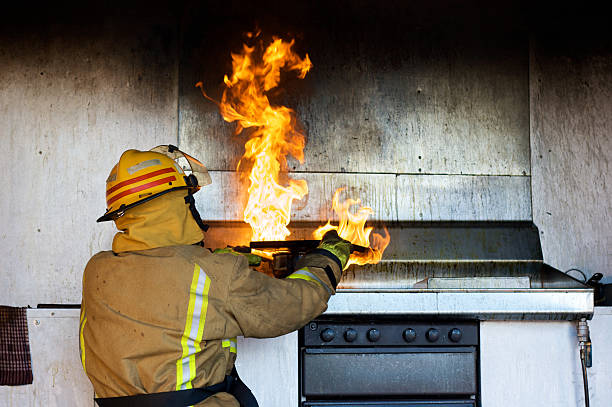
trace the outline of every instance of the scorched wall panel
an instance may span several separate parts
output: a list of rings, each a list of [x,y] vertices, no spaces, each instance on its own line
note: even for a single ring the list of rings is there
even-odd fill
[[[181,24],[179,138],[181,148],[199,154],[222,184],[208,187],[214,199],[199,197],[199,206],[206,218],[213,220],[240,220],[245,199],[237,175],[233,173],[244,150],[245,135],[233,135],[235,124],[223,121],[216,104],[205,98],[195,84],[202,81],[208,96],[220,101],[223,75],[231,73],[231,52],[239,52],[255,20],[265,42],[273,35],[296,39],[295,47],[300,55],[309,54],[314,66],[302,81],[290,73],[282,76],[281,87],[268,93],[271,101],[294,109],[307,135],[304,163],[289,159],[289,168],[294,178],[309,180],[310,195],[293,206],[292,220],[327,220],[334,190],[344,186],[376,211],[372,217],[379,220],[531,220],[528,79],[528,35],[514,6],[447,8],[443,3],[435,5],[405,3],[337,2],[313,2],[275,6],[273,14],[265,7],[229,1],[224,8],[193,9]]]
[[[364,174],[346,173],[292,173],[292,178],[307,180],[309,191],[307,196],[293,204],[291,216],[293,221],[318,221],[331,219],[336,220],[337,216],[332,209],[332,198],[337,188],[344,187],[340,195],[341,200],[351,197],[359,197],[364,205],[370,206],[374,211],[369,219],[385,221],[496,220],[531,220],[530,177],[514,176],[427,175]],[[241,220],[246,200],[245,194],[249,184],[243,184],[238,173],[231,171],[211,171],[212,184],[204,188],[197,201],[198,209],[205,218],[212,221]]]
[[[96,224],[96,219],[105,211],[105,179],[122,152],[129,148],[147,149],[162,143],[176,143],[177,114],[176,110],[177,92],[176,34],[175,25],[158,21],[141,12],[135,21],[132,16],[107,15],[103,18],[93,12],[77,22],[58,11],[48,21],[39,15],[22,23],[4,24],[0,34],[0,134],[4,147],[4,158],[1,163],[3,198],[0,202],[0,304],[23,306],[44,303],[80,303],[82,272],[90,256],[101,250],[109,250],[115,228],[112,223]]]
[[[574,267],[581,269],[589,276],[597,272],[604,274],[606,282],[612,282],[612,189],[610,185],[612,150],[612,43],[607,28],[594,22],[592,27],[583,27],[566,33],[565,26],[549,33],[537,32],[532,42],[531,91],[533,190],[533,205],[534,221],[540,229],[544,260],[555,267],[564,270]]]
[[[376,6],[351,1],[341,6],[318,1],[309,6],[281,6],[273,12],[284,25],[263,15],[263,7],[230,4],[226,8],[198,13],[184,23],[181,48],[180,139],[183,146],[192,151],[202,151],[210,170],[234,170],[243,151],[244,137],[231,137],[233,125],[224,123],[215,104],[205,99],[194,85],[201,80],[209,96],[219,100],[224,74],[231,74],[230,52],[240,52],[243,33],[253,28],[247,21],[258,21],[265,42],[273,35],[281,35],[285,38],[297,37],[296,48],[301,55],[308,53],[314,65],[303,81],[284,74],[280,88],[269,93],[272,103],[281,103],[295,109],[308,135],[304,163],[291,162],[290,170],[321,172],[470,174],[493,175],[529,175],[528,36],[509,16],[513,10],[501,6],[494,17],[481,10],[428,10],[426,6],[384,4]],[[225,19],[233,11],[233,19]]]

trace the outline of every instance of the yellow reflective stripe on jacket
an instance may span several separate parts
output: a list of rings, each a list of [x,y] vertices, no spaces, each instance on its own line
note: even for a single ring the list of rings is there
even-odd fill
[[[85,316],[85,312],[83,309],[80,316],[79,343],[80,341],[80,353],[82,365],[85,372],[86,374],[85,357],[85,353],[84,338],[83,333],[85,325],[87,321],[87,317]]]
[[[324,283],[315,275],[308,270],[307,266],[293,273],[285,278],[290,279],[300,279],[308,281],[313,281],[322,286],[331,294],[330,288]]]
[[[234,338],[228,339],[223,339],[222,342],[222,347],[225,348],[229,347],[230,348],[230,352],[235,353],[237,353],[237,339],[235,336]]]
[[[192,385],[191,381],[195,378],[196,370],[195,359],[195,355],[201,351],[201,342],[203,334],[208,303],[208,294],[210,287],[210,279],[197,263],[194,268],[190,292],[188,310],[184,332],[181,339],[182,357],[176,362],[177,370],[176,375],[177,377],[176,390],[191,389]]]

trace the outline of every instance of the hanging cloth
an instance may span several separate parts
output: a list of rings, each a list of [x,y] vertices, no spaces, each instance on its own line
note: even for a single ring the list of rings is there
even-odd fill
[[[26,309],[6,306],[0,306],[0,385],[24,385],[31,384],[33,380],[29,342]]]

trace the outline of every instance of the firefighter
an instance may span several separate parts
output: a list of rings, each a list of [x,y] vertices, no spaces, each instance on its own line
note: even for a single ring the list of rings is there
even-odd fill
[[[341,239],[334,231],[325,235],[318,248],[299,260],[295,272],[284,279],[275,279],[250,268],[246,257],[236,253],[213,253],[203,247],[203,232],[206,228],[196,210],[193,194],[212,181],[206,169],[200,162],[170,145],[157,147],[150,151],[129,150],[123,153],[106,181],[107,212],[97,221],[113,220],[119,231],[114,237],[111,251],[100,252],[91,258],[84,271],[80,329],[80,352],[83,368],[92,383],[99,406],[196,406],[219,407],[257,406],[255,399],[238,377],[234,367],[237,336],[260,338],[275,337],[298,329],[323,312],[339,281],[350,252],[350,243]],[[178,162],[186,162],[191,171],[188,175]]]

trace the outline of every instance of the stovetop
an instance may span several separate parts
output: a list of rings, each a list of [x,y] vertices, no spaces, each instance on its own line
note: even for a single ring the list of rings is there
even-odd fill
[[[344,273],[339,283],[337,293],[329,301],[326,315],[363,315],[372,314],[395,315],[411,315],[418,318],[447,317],[482,320],[572,320],[592,316],[594,308],[594,290],[570,276],[544,263],[538,229],[532,222],[480,222],[403,222],[386,224],[391,238],[381,262],[375,265],[351,266]],[[207,237],[214,248],[216,240],[232,245],[248,245],[249,226],[226,222],[213,225]],[[312,239],[311,233],[319,223],[293,222],[291,240]]]

